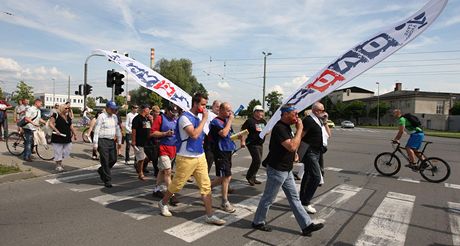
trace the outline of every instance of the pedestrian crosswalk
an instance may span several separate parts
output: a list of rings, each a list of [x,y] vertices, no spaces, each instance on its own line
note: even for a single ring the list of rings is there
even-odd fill
[[[314,233],[312,238],[307,238],[300,236],[300,230],[287,205],[287,201],[281,189],[277,196],[274,206],[280,206],[275,210],[277,214],[270,217],[269,223],[276,228],[290,227],[289,231],[277,230],[269,234],[259,231],[255,231],[250,228],[250,222],[260,199],[262,191],[251,188],[242,176],[248,168],[242,167],[233,168],[234,180],[231,185],[237,193],[230,195],[230,200],[238,200],[234,204],[237,212],[229,214],[216,208],[216,215],[227,221],[226,225],[220,227],[204,223],[203,205],[200,201],[200,195],[197,189],[186,186],[179,196],[181,203],[176,207],[170,207],[172,213],[176,216],[183,214],[189,215],[193,211],[194,216],[186,219],[178,219],[176,224],[159,224],[155,221],[155,226],[160,226],[166,237],[173,237],[187,243],[194,243],[208,236],[217,235],[219,231],[232,229],[231,225],[247,227],[245,235],[245,245],[307,245],[329,244],[344,236],[344,241],[352,245],[407,245],[408,232],[417,206],[417,196],[408,192],[392,191],[381,192],[377,190],[352,184],[339,184],[319,194],[313,201],[313,205],[317,208],[318,212],[311,216],[314,223],[323,222],[327,226],[322,230]],[[154,218],[158,219],[160,212],[157,206],[158,198],[151,197],[152,189],[152,178],[147,185],[136,180],[136,174],[132,166],[116,165],[113,170],[115,187],[109,191],[101,192],[103,188],[95,172],[95,168],[56,177],[50,177],[45,180],[49,185],[61,185],[70,191],[88,195],[89,200],[107,209],[112,209],[135,221],[147,221]],[[460,203],[453,201],[445,201],[445,216],[449,220],[443,233],[449,235],[448,244],[460,245]],[[351,221],[360,227],[357,233],[353,237],[343,235],[344,229]],[[370,201],[374,206],[368,207],[368,213],[363,214],[362,210]],[[219,197],[220,188],[213,188],[213,197]],[[259,180],[266,181],[266,175],[260,175]],[[450,188],[454,185],[445,185],[442,189]],[[340,172],[341,168],[328,168]]]

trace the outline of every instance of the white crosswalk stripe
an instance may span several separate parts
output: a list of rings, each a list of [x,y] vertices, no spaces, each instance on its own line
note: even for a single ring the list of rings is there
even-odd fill
[[[449,211],[450,227],[453,239],[453,245],[460,245],[460,203],[448,202]]]

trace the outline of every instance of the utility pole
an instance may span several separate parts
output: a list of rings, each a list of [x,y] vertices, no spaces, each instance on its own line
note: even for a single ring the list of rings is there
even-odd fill
[[[53,98],[52,109],[54,107],[55,101],[55,78],[52,78],[53,82]]]
[[[264,52],[261,53],[264,55],[264,66],[263,83],[263,95],[262,106],[265,111],[265,96],[266,80],[266,62],[267,56],[269,56],[273,54],[269,52],[268,53]]]
[[[378,86],[377,91],[377,126],[380,126],[380,121],[379,108],[380,104],[379,106],[379,82],[376,82],[377,86]]]
[[[67,101],[70,102],[70,74],[68,77],[68,97]]]
[[[84,87],[82,88],[86,88],[87,84],[87,69],[89,57],[90,58],[94,56],[103,56],[105,55],[97,54],[93,54],[91,55],[90,55],[86,58],[84,66]],[[86,93],[82,93],[84,94],[84,97],[83,104],[84,102],[83,109],[87,108],[86,107]]]

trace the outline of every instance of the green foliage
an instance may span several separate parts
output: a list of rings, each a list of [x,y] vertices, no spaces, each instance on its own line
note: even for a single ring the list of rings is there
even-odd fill
[[[17,86],[17,90],[14,93],[13,100],[18,102],[21,99],[27,98],[28,99],[32,102],[34,99],[32,87],[28,85],[23,81],[20,81]]]
[[[145,104],[152,105],[150,106],[156,105],[160,107],[162,106],[162,97],[155,93],[143,87],[139,87],[138,89],[130,91],[131,98],[130,105],[135,104],[140,105]]]
[[[0,86],[0,100],[4,100],[5,99],[4,96],[2,88]]]
[[[453,115],[460,115],[460,102],[455,102],[453,106],[450,110],[450,114]]]
[[[357,125],[358,123],[359,125],[359,118],[365,116],[366,114],[366,103],[363,102],[358,100],[356,100],[346,104],[345,110],[344,110],[346,115],[351,118],[354,118]]]
[[[276,110],[281,106],[282,100],[282,94],[277,91],[271,91],[265,98],[265,99],[269,108],[268,110],[269,114],[269,115],[273,115]]]
[[[126,98],[124,96],[116,95],[114,99],[115,103],[120,107],[124,105],[126,101]]]
[[[96,107],[96,103],[95,98],[91,97],[87,97],[87,106],[92,109],[94,109]]]
[[[248,117],[252,116],[253,110],[256,105],[262,105],[262,104],[259,100],[253,99],[249,102],[249,103],[246,109],[242,110],[239,115],[244,116],[248,116]]]
[[[379,112],[379,120],[389,111],[391,106],[387,103],[385,102],[381,102],[380,101],[379,106],[378,108],[377,105],[370,109],[369,113],[369,117],[376,118],[377,118],[377,108]],[[380,126],[380,121],[379,124]]]

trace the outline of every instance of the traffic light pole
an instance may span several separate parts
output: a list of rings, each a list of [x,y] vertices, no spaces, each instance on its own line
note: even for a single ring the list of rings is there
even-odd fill
[[[84,66],[84,84],[83,88],[86,88],[87,86],[87,73],[88,61],[91,57],[96,56],[103,56],[105,55],[97,54],[93,54],[91,55],[90,55],[86,58]],[[83,110],[86,109],[86,97],[87,97],[86,93],[82,93],[84,94],[83,105]]]

